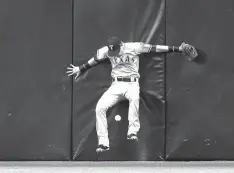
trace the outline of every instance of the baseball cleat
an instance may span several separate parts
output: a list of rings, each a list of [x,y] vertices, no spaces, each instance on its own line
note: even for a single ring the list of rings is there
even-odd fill
[[[97,153],[104,152],[104,151],[108,151],[109,149],[109,147],[107,146],[105,146],[101,144],[101,146],[100,144],[96,150]]]
[[[129,134],[127,137],[127,139],[132,140],[138,140],[137,135],[135,134]]]

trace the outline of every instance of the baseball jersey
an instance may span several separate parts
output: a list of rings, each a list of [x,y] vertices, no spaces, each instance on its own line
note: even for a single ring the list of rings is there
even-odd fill
[[[113,78],[118,77],[136,77],[140,78],[139,69],[139,54],[149,52],[152,46],[151,45],[139,42],[126,42],[128,43],[123,43],[123,44],[120,49],[120,53],[116,56],[110,57],[107,56],[108,48],[107,46],[101,48],[97,50],[97,60],[100,61],[107,59],[111,60],[110,61],[112,66],[112,70],[111,75]]]

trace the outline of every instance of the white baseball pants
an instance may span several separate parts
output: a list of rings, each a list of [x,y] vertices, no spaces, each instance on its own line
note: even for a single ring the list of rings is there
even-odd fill
[[[127,135],[130,134],[137,134],[140,128],[139,113],[139,108],[140,90],[139,83],[137,82],[123,82],[115,81],[117,82],[113,82],[109,89],[105,92],[99,100],[96,107],[96,128],[98,139],[98,145],[102,144],[106,146],[109,146],[108,130],[108,125],[106,115],[107,110],[121,100],[125,99],[129,100],[129,106],[128,119],[129,123]]]

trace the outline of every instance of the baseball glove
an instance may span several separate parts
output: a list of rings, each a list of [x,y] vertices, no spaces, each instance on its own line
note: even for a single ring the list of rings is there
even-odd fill
[[[181,53],[186,57],[187,57],[190,62],[194,61],[198,56],[198,52],[197,52],[196,48],[191,45],[187,44],[183,42],[181,45]]]

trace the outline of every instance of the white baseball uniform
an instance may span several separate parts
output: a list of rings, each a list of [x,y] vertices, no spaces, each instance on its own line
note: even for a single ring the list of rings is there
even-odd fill
[[[113,79],[120,77],[127,77],[132,79],[131,82],[119,81],[114,80],[112,84],[109,89],[105,92],[99,100],[96,107],[96,128],[98,139],[98,145],[102,144],[109,147],[108,128],[106,113],[109,108],[113,106],[119,101],[125,99],[129,100],[129,106],[128,119],[129,121],[128,134],[137,134],[140,128],[139,115],[139,107],[140,91],[139,80],[140,76],[138,70],[139,72],[139,54],[149,52],[151,48],[151,45],[138,42],[133,42],[129,43],[124,43],[121,47],[119,55],[112,57],[107,57],[108,47],[104,47],[97,50],[97,60],[101,61],[108,58],[110,61],[112,66],[112,70],[111,75]],[[135,77],[137,81],[132,81]]]

